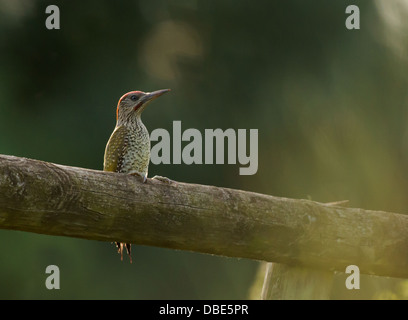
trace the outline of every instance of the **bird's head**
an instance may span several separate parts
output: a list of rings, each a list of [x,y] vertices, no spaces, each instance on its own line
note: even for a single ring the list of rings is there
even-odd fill
[[[130,119],[128,118],[135,117],[139,117],[147,105],[152,101],[158,97],[170,91],[170,89],[163,89],[152,92],[132,91],[125,94],[120,98],[117,107],[117,121],[121,120],[122,121],[126,121]]]

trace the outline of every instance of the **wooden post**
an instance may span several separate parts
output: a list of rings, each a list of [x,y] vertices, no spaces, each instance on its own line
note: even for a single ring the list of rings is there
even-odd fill
[[[260,299],[267,300],[325,300],[329,299],[333,280],[334,272],[302,267],[295,267],[277,263],[268,263],[267,265],[264,283]]]
[[[334,273],[330,271],[315,269],[304,267],[291,266],[277,263],[267,263],[266,265],[265,276],[261,294],[261,300],[329,300],[333,281]],[[348,206],[348,200],[325,204],[331,206]]]

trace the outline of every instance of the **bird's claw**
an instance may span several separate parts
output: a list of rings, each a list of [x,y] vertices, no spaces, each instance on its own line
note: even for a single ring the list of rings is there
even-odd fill
[[[162,177],[162,176],[155,175],[152,179],[158,180],[167,184],[170,184],[174,182],[174,181],[166,177]]]
[[[141,177],[143,179],[143,183],[146,183],[147,179],[146,175],[138,172],[133,172],[129,174],[131,175],[135,175]]]

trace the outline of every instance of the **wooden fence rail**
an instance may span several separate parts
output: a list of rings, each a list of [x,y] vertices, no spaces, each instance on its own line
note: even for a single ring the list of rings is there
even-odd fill
[[[66,166],[12,156],[0,155],[0,229],[11,229],[53,235],[83,238],[92,240],[117,241],[171,248],[232,257],[246,258],[332,272],[336,270],[344,272],[347,265],[357,265],[362,273],[386,276],[408,278],[408,215],[329,205],[308,200],[291,199],[219,187],[177,182],[166,183],[150,179],[144,184],[134,176]]]

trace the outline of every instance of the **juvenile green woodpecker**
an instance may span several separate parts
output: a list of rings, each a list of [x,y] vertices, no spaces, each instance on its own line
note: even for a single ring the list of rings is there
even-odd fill
[[[119,99],[116,112],[116,125],[106,146],[104,157],[104,171],[109,171],[121,173],[138,175],[142,177],[145,183],[148,173],[148,167],[150,160],[150,142],[149,133],[141,119],[141,115],[148,103],[160,96],[170,91],[170,89],[164,89],[148,93],[137,91],[128,92]],[[131,244],[116,242],[117,249],[121,256],[121,260],[123,260],[123,250],[125,246],[131,262]]]

